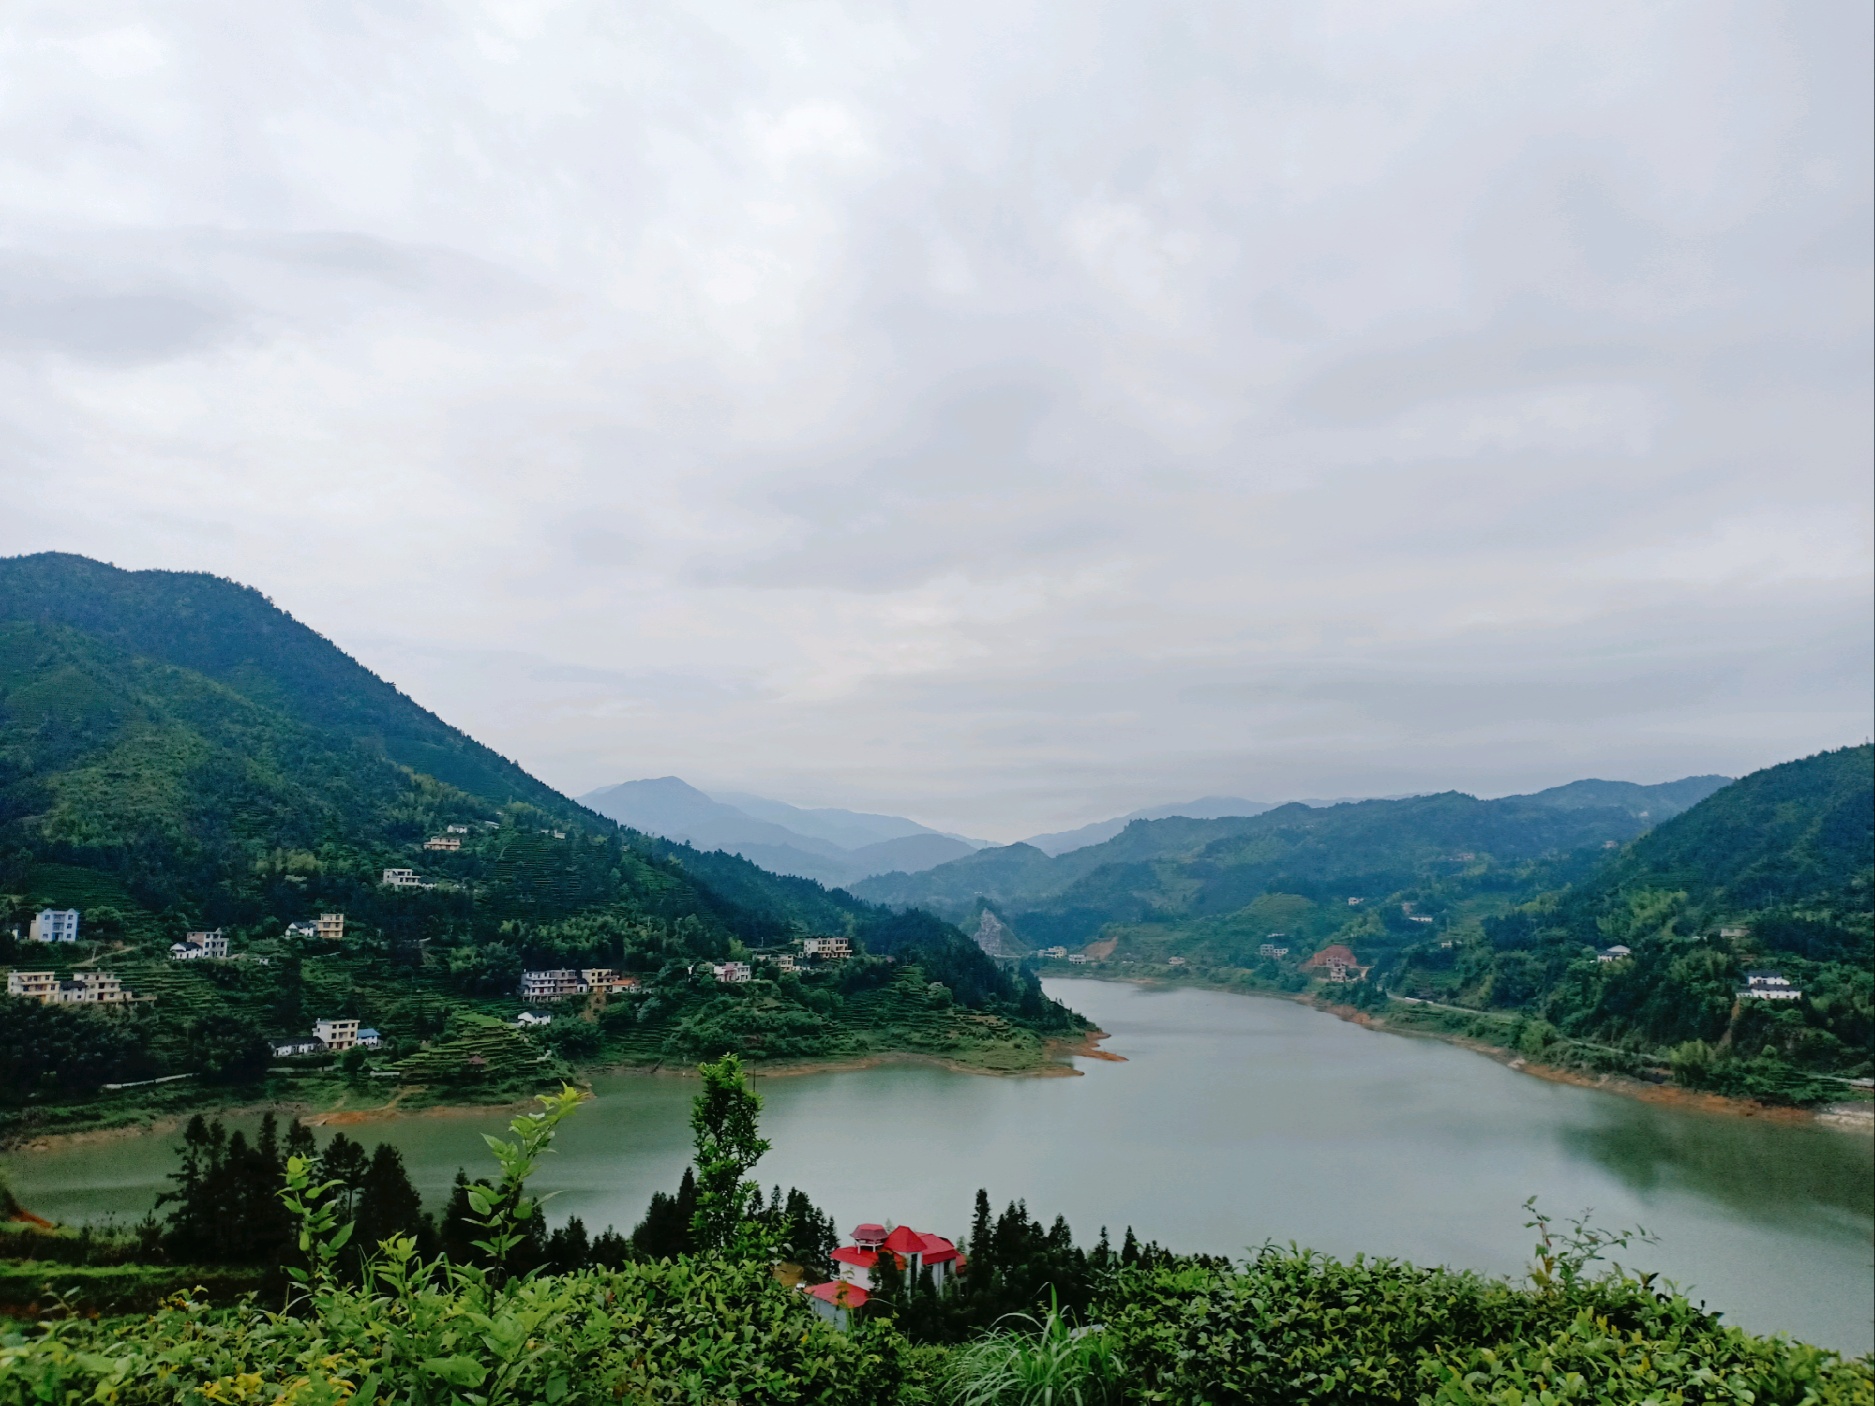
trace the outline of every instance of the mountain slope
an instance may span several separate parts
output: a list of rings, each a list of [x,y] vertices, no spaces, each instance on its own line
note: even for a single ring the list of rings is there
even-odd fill
[[[0,1104],[66,1092],[74,1071],[100,1062],[51,1058],[63,1039],[109,1046],[123,1079],[174,1073],[253,1080],[267,1062],[267,1037],[302,1032],[314,1015],[357,1015],[407,1054],[469,1010],[512,1017],[523,967],[610,967],[639,976],[637,996],[614,1004],[612,1024],[568,1023],[551,1038],[571,1052],[625,1059],[687,1058],[735,1047],[755,1057],[914,1047],[967,1058],[973,1041],[1006,1057],[1039,1058],[1039,1028],[1071,1028],[1074,1018],[1041,997],[1033,979],[1001,969],[957,930],[929,922],[907,939],[903,919],[815,883],[773,875],[741,859],[639,835],[579,806],[428,713],[246,588],[200,575],[122,572],[77,557],[0,560],[0,962],[47,967],[100,958],[151,1004],[110,1013],[44,1007],[65,1035],[22,1034],[26,1001],[0,1001],[0,1047],[17,1052]],[[691,969],[811,932],[848,934],[863,951],[873,932],[896,954],[725,991]],[[43,905],[82,909],[85,943],[53,949],[9,935]],[[230,962],[168,962],[168,945],[201,928],[223,928],[236,949]],[[342,943],[292,937],[286,925],[329,910],[347,915]],[[426,886],[399,890],[378,882],[385,869],[416,869]],[[977,1011],[1001,1032],[993,1039],[955,1011]]]
[[[1681,813],[1730,783],[1732,778],[1715,775],[1705,775],[1652,785],[1594,779],[1586,779],[1546,789],[1520,798],[1534,803],[1567,809],[1604,808],[1624,809],[1637,816],[1659,824]]]
[[[1755,1096],[1787,1096],[1812,1072],[1866,1077],[1875,1063],[1875,749],[1864,744],[1768,768],[1726,786],[1644,836],[1579,882],[1483,922],[1481,929],[1448,951],[1426,946],[1406,951],[1391,982],[1401,992],[1539,1017],[1565,1036],[1636,1050],[1672,1049],[1684,1083]],[[1738,997],[1749,970],[1776,967],[1802,996],[1784,1001]],[[1598,960],[1596,949],[1629,948],[1618,960]]]
[[[735,853],[776,873],[811,878],[828,885],[847,885],[873,874],[896,870],[917,871],[973,852],[969,843],[899,818],[840,811],[809,811],[757,798],[744,798],[780,821],[757,817],[738,805],[710,796],[673,776],[622,783],[586,793],[580,800],[593,809],[645,833]]]
[[[1208,796],[1189,802],[1168,804],[1140,809],[1123,816],[1093,823],[1071,830],[1033,835],[1023,842],[1051,856],[1058,856],[1072,850],[1103,842],[1119,834],[1134,820],[1178,817],[1200,819],[1254,816],[1275,808],[1273,804],[1232,797]]]
[[[1646,828],[1646,822],[1625,810],[1556,807],[1518,798],[1485,801],[1457,793],[1314,807],[1295,802],[1249,818],[1136,820],[1112,840],[1051,857],[1025,844],[983,851],[917,875],[887,875],[854,886],[855,894],[876,902],[924,907],[970,927],[979,904],[988,901],[1017,933],[1035,944],[1087,942],[1112,923],[1162,922],[1229,913],[1273,891],[1341,901],[1385,895],[1430,874],[1445,874],[1479,863],[1513,864],[1630,839]]]

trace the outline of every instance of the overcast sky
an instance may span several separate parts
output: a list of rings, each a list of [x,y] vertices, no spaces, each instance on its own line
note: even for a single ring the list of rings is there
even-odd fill
[[[1269,799],[1458,788],[1491,795],[1595,775],[1644,780],[1743,770],[1866,737],[1871,725],[1871,6],[1864,0],[1517,3],[746,3],[27,3],[0,16],[0,553],[65,549],[136,567],[204,569],[253,584],[430,707],[567,791],[662,773],[795,801],[888,810],[999,840],[1209,792]]]

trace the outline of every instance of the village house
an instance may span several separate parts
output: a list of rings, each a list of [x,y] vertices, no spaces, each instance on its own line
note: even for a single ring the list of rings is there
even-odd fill
[[[317,934],[317,924],[311,920],[290,922],[286,927],[284,936],[290,939],[295,938],[314,938]]]
[[[1063,959],[1068,955],[1065,947],[1057,945],[1041,949],[1037,952],[1036,956],[1047,959]]]
[[[360,1043],[360,1021],[356,1019],[326,1018],[317,1020],[313,1028],[313,1035],[326,1048],[335,1052],[341,1052]]]
[[[1303,970],[1318,972],[1326,981],[1337,984],[1363,981],[1371,968],[1360,964],[1352,950],[1341,944],[1332,944],[1315,954],[1303,964]]]
[[[1167,965],[1173,967],[1182,967],[1188,965],[1188,959],[1182,956],[1174,956],[1167,959]]]
[[[314,921],[315,935],[320,939],[330,941],[338,941],[343,938],[346,919],[343,913],[326,912],[319,915]]]
[[[560,1000],[587,994],[588,988],[575,969],[550,969],[522,972],[518,994],[524,1003]]]
[[[425,841],[423,847],[427,851],[434,851],[451,852],[460,851],[463,843],[459,837],[451,835],[431,837]]]
[[[290,1037],[282,1041],[274,1042],[271,1046],[273,1058],[295,1058],[324,1053],[326,1048],[323,1042],[314,1036]]]
[[[80,914],[76,909],[57,910],[48,908],[38,912],[31,921],[29,933],[31,941],[50,943],[61,942],[67,943],[76,942],[79,936]]]
[[[1735,993],[1739,999],[1798,1000],[1803,995],[1782,973],[1771,970],[1754,970],[1746,973],[1746,986]]]
[[[580,969],[579,976],[588,991],[608,995],[637,988],[638,983],[636,978],[621,975],[612,969],[604,968]]]
[[[843,960],[851,957],[852,951],[850,941],[847,937],[831,936],[806,937],[802,942],[802,953],[805,957],[828,960]]]
[[[1719,938],[1729,940],[1742,939],[1749,936],[1751,931],[1749,926],[1730,925],[1720,927],[1718,934]]]
[[[387,868],[382,871],[381,886],[398,890],[414,890],[429,887],[420,878],[415,871],[407,868]]]
[[[518,1027],[527,1028],[545,1026],[552,1023],[553,1016],[548,1013],[525,1011],[517,1015],[515,1023]]]
[[[1608,948],[1599,950],[1596,955],[1599,963],[1611,963],[1623,960],[1631,956],[1631,949],[1624,945],[1617,944]]]
[[[1285,945],[1280,945],[1274,942],[1266,941],[1260,945],[1258,951],[1260,956],[1270,958],[1280,958],[1287,955],[1290,949]]]
[[[169,953],[171,960],[226,959],[229,955],[229,941],[220,928],[212,931],[187,932],[183,941],[172,945]]]
[[[446,827],[446,833],[453,835],[465,835],[470,833],[468,825],[459,825],[453,824]]]
[[[816,1314],[840,1331],[850,1330],[852,1313],[863,1307],[870,1298],[870,1291],[846,1280],[834,1279],[820,1284],[800,1286]]]
[[[852,1285],[870,1284],[882,1255],[890,1256],[889,1268],[900,1274],[915,1276],[924,1270],[930,1270],[933,1288],[941,1288],[949,1276],[964,1267],[964,1257],[954,1243],[940,1236],[922,1233],[901,1225],[889,1231],[883,1225],[868,1223],[856,1227],[851,1236],[853,1244],[836,1249],[831,1256],[836,1277]]]
[[[754,954],[754,961],[775,965],[780,971],[796,971],[798,966],[795,956],[791,953],[769,953],[763,952]]]
[[[749,963],[732,961],[724,963],[703,963],[693,968],[693,972],[709,971],[717,981],[732,984],[744,983],[753,979],[753,970]]]
[[[55,974],[49,971],[14,971],[9,973],[7,994],[11,997],[39,1000],[42,1004],[60,1004],[60,984]]]
[[[15,972],[8,976],[8,995],[37,1000],[46,1005],[122,1004],[132,999],[119,978],[108,972],[76,971],[71,979],[61,982],[50,972]]]
[[[1076,953],[1068,955],[1067,959],[1070,964],[1087,964],[1093,959],[1083,953]]]

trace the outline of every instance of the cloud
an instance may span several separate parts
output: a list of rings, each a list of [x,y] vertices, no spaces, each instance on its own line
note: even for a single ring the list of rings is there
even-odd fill
[[[0,26],[8,88],[0,156],[0,551],[78,550],[130,565],[203,568],[252,582],[446,716],[570,790],[666,772],[805,802],[910,812],[942,828],[1014,837],[1188,794],[1323,795],[1741,770],[1867,733],[1871,490],[1870,15],[1856,5],[1505,8],[1468,0],[1295,10],[1021,0],[904,11],[865,6],[515,4],[215,11],[109,1],[16,7]]]

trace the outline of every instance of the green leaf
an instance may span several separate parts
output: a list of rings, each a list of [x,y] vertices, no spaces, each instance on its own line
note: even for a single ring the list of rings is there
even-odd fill
[[[556,1374],[549,1378],[545,1385],[544,1396],[545,1401],[549,1403],[557,1403],[566,1396],[568,1389],[568,1380],[565,1374]]]
[[[475,1358],[463,1355],[424,1359],[422,1366],[449,1385],[461,1389],[480,1387],[487,1377],[487,1368]]]

